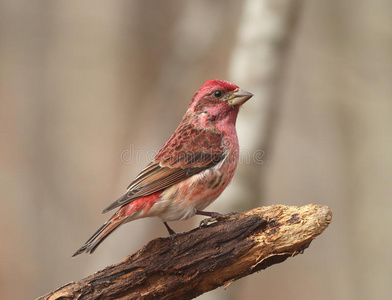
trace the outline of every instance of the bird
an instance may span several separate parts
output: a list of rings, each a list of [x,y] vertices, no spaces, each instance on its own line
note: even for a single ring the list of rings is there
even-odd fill
[[[101,243],[116,229],[122,225],[133,220],[148,217],[159,217],[172,237],[175,233],[168,225],[167,221],[184,220],[196,215],[201,215],[213,217],[221,214],[203,210],[216,200],[229,184],[235,172],[239,159],[239,144],[235,125],[240,107],[254,95],[225,80],[213,79],[205,82],[194,94],[178,127],[152,160],[129,185],[125,194],[102,211],[105,213],[114,209],[118,209],[111,218],[101,226],[81,248],[74,253],[73,257],[85,252],[92,254]]]

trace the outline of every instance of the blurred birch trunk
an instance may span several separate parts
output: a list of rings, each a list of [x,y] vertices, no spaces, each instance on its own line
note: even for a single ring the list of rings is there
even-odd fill
[[[252,92],[256,96],[245,104],[241,110],[237,123],[237,131],[240,142],[240,164],[230,186],[212,206],[218,211],[243,211],[264,203],[266,183],[266,176],[269,166],[267,162],[271,159],[279,117],[282,84],[291,42],[295,35],[295,31],[301,7],[302,1],[282,0],[246,0],[243,5],[234,45],[229,64],[229,79],[244,89]],[[232,285],[229,293],[221,289],[202,295],[199,299],[243,299],[243,292],[239,285]],[[253,288],[254,293],[258,295],[258,288]],[[249,278],[241,281],[243,285]]]
[[[223,208],[229,201],[233,209],[243,210],[262,204],[265,194],[266,174],[268,173],[269,161],[271,157],[280,114],[281,92],[291,40],[295,37],[295,30],[301,7],[302,1],[282,0],[246,0],[244,5],[237,32],[236,42],[234,46],[229,67],[230,79],[241,87],[254,93],[256,97],[247,103],[242,109],[237,124],[237,130],[240,141],[241,153],[241,163],[224,199],[219,201]]]

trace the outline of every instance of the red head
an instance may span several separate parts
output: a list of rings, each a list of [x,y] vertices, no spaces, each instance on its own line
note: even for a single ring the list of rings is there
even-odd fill
[[[236,85],[227,81],[214,79],[216,80],[209,80],[204,83],[194,95],[187,111],[198,116],[200,122],[204,125],[213,124],[211,123],[226,121],[234,125],[235,123],[238,112],[240,106],[253,96],[252,94],[241,89]]]

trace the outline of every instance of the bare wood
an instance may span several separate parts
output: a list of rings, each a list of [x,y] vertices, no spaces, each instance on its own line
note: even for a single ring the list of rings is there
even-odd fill
[[[71,282],[39,298],[39,300],[94,299],[191,299],[199,295],[223,285],[227,286],[235,280],[281,262],[304,251],[310,244],[313,239],[324,231],[331,221],[332,213],[328,207],[313,204],[300,207],[278,205],[258,208],[222,219],[210,225],[168,238],[160,238],[153,240],[140,250],[125,258],[122,262],[108,267],[78,282]]]

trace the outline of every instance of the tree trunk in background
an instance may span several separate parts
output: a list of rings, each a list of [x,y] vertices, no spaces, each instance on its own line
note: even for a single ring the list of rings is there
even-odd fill
[[[289,54],[291,40],[294,36],[302,1],[282,0],[277,1],[271,0],[260,1],[256,0],[247,0],[244,5],[241,21],[237,30],[238,33],[230,64],[230,73],[232,80],[240,86],[252,91],[257,97],[257,101],[250,101],[242,110],[237,126],[238,135],[241,141],[241,165],[231,185],[231,192],[224,203],[231,201],[233,206],[242,209],[259,205],[265,193],[265,179],[263,175],[268,171],[268,165],[263,165],[270,159],[278,123],[281,99],[281,92],[286,64],[286,59]],[[238,203],[238,199],[248,199],[246,203]]]
[[[233,49],[229,68],[230,80],[257,96],[242,108],[237,123],[237,130],[241,148],[240,164],[230,185],[220,198],[211,207],[217,207],[216,211],[241,211],[252,208],[264,203],[266,178],[269,168],[268,162],[272,157],[272,151],[279,117],[283,72],[286,68],[286,59],[290,47],[289,43],[295,34],[295,29],[302,1],[281,0],[246,0],[244,5],[237,30],[236,42]],[[200,299],[243,299],[241,295],[243,292],[240,285],[232,285],[230,294],[221,289],[201,296]],[[249,288],[255,297],[259,297],[257,285]]]

